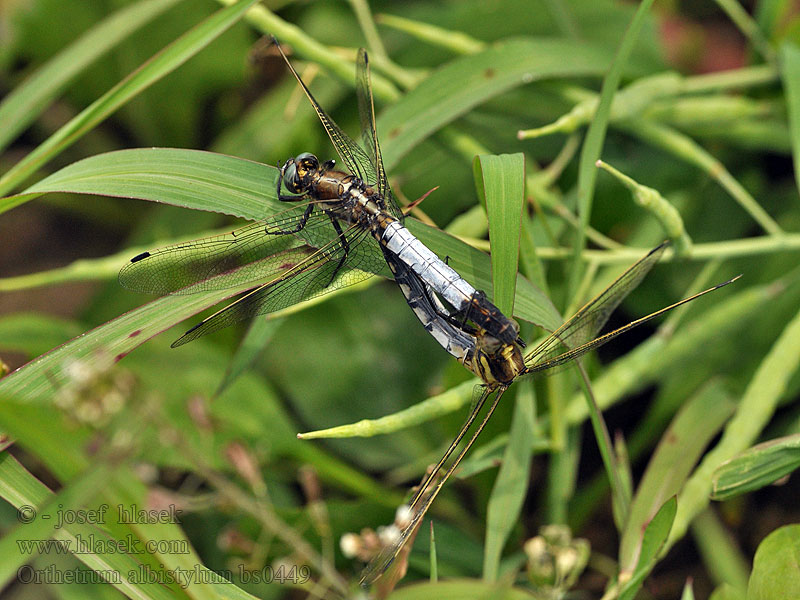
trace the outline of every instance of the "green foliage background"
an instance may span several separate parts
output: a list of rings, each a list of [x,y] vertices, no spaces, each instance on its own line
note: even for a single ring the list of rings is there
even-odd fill
[[[461,470],[433,507],[439,583],[407,583],[429,578],[428,525],[424,525],[409,560],[410,572],[392,598],[556,593],[575,582],[537,580],[521,548],[544,524],[566,524],[593,544],[589,574],[575,584],[592,597],[631,597],[665,554],[653,582],[695,578],[698,596],[774,598],[797,582],[764,575],[783,567],[798,541],[779,527],[796,521],[789,498],[797,483],[710,504],[717,466],[758,442],[786,436],[781,465],[751,483],[752,463],[726,470],[725,489],[758,489],[796,468],[800,342],[798,308],[800,81],[797,15],[786,0],[757,1],[749,14],[731,0],[694,7],[574,0],[371,3],[378,27],[363,2],[273,2],[253,7],[200,0],[145,0],[115,3],[38,1],[0,4],[0,196],[0,358],[20,370],[0,380],[0,426],[15,443],[0,461],[0,576],[21,596],[41,591],[19,582],[22,565],[81,572],[208,568],[216,571],[299,565],[309,568],[308,582],[192,584],[139,582],[46,585],[51,596],[208,597],[342,597],[354,593],[360,565],[339,552],[341,534],[389,523],[407,488],[437,459],[464,418],[473,386],[468,374],[426,335],[392,283],[378,277],[244,328],[232,328],[173,351],[168,346],[187,326],[147,339],[225,296],[145,298],[119,288],[115,273],[136,252],[233,225],[231,215],[253,219],[268,215],[276,171],[259,165],[182,151],[105,154],[113,151],[155,147],[206,150],[271,165],[304,151],[334,156],[320,125],[281,63],[252,50],[260,36],[272,33],[295,52],[292,58],[324,108],[351,134],[359,127],[352,86],[354,49],[365,44],[372,60],[379,133],[394,191],[411,200],[439,186],[414,215],[455,238],[409,219],[412,230],[480,288],[493,290],[487,255],[489,225],[472,169],[474,155],[525,153],[526,174],[515,316],[552,327],[556,312],[568,316],[650,248],[669,236],[680,255],[657,267],[611,321],[619,325],[742,272],[744,278],[585,361],[598,405],[611,410],[611,429],[625,431],[612,464],[613,495],[588,426],[586,399],[573,372],[513,387]],[[20,506],[35,507],[40,517],[61,507],[92,508],[99,504],[182,507],[182,523],[79,525],[56,532],[44,519],[20,523]],[[91,534],[114,539],[190,541],[191,551],[24,555],[18,541]],[[693,75],[693,60],[718,52],[703,26],[712,23],[741,40],[746,63],[719,74]],[[692,16],[677,64],[665,59],[666,22]],[[514,252],[491,263],[495,280],[514,281]],[[296,433],[356,423],[335,432],[337,439],[297,440]],[[629,177],[628,186],[594,165],[597,158]],[[494,245],[517,237],[492,223]],[[750,577],[756,546],[772,530],[769,553],[760,550]],[[553,125],[530,139],[517,140],[517,131]],[[748,458],[769,465],[773,455],[756,449]],[[677,597],[681,590],[665,586],[655,597]],[[123,397],[118,411],[111,410],[110,389]],[[525,340],[535,341],[537,329],[524,323]],[[217,193],[198,193],[200,182],[216,187]]]

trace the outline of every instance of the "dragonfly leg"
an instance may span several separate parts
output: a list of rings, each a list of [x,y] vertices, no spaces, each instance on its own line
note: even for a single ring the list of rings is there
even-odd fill
[[[350,249],[349,244],[339,224],[338,220],[329,214],[328,215],[340,241],[341,247],[343,251],[342,256],[333,272],[329,281],[326,287],[331,284],[346,261],[348,257]]]
[[[304,228],[314,207],[314,204],[309,204],[306,208],[301,218],[298,223],[294,228],[287,230],[280,229],[279,226],[276,231],[271,231],[267,228],[265,228],[265,233],[269,235],[282,235],[298,233],[300,231]]]

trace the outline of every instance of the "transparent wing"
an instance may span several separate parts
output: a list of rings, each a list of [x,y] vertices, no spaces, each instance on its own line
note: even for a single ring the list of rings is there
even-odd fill
[[[300,85],[318,116],[330,139],[348,170],[359,177],[363,181],[372,184],[376,184],[376,177],[374,168],[368,156],[323,110],[281,49],[280,45],[275,39],[275,44],[290,70]]]
[[[332,241],[338,242],[338,235],[326,214],[316,210],[310,213],[304,227],[294,232],[302,223],[306,210],[313,207],[313,203],[298,204],[266,221],[252,223],[226,234],[175,244],[135,256],[120,272],[118,277],[121,286],[134,291],[161,295],[172,294],[184,294],[235,287],[249,281],[260,281],[296,266],[297,251],[290,252],[295,248],[306,246],[319,249]],[[352,253],[359,249],[358,242],[364,239],[356,231],[349,230],[344,236]],[[367,245],[364,250],[368,248],[376,253],[374,264],[382,265],[378,246]],[[293,235],[283,234],[292,231]]]
[[[476,430],[441,478],[437,478],[441,468],[463,438],[481,410],[493,390],[485,386],[476,386],[476,399],[469,417],[444,455],[418,490],[410,504],[411,515],[408,522],[394,542],[383,549],[367,566],[362,573],[360,580],[361,586],[370,584],[383,574],[421,522],[424,516],[441,489],[479,436],[498,404],[507,386],[498,387],[495,398]]]
[[[636,287],[659,259],[670,242],[664,242],[629,268],[602,292],[579,310],[559,328],[525,357],[525,362],[529,372],[545,370],[537,366],[551,363],[551,359],[558,356],[564,356],[571,350],[584,347],[589,341],[593,339],[622,300]],[[581,354],[586,352],[600,344],[583,349]],[[551,368],[557,365],[552,363]]]
[[[366,50],[362,47],[358,53],[356,68],[356,89],[361,126],[362,139],[373,170],[372,180],[385,201],[385,209],[391,213],[394,217],[402,221],[404,216],[393,196],[386,176],[377,135],[368,57]]]
[[[376,254],[368,252],[349,252],[347,262],[339,268],[346,251],[337,240],[320,249],[315,250],[271,281],[252,290],[234,302],[199,323],[173,343],[171,347],[177,347],[205,335],[258,315],[276,311],[297,303],[358,282],[383,268],[382,258],[376,265]],[[353,227],[346,232],[355,247],[365,239],[372,239],[367,232]]]
[[[543,371],[551,373],[560,366],[564,365],[590,351],[602,345],[616,337],[677,307],[687,303],[736,281],[741,275],[731,279],[670,305],[603,335],[577,347],[545,360],[541,360],[532,365],[527,365],[523,376]]]

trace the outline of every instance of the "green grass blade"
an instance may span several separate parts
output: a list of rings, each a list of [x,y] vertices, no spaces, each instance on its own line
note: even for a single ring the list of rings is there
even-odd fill
[[[40,167],[98,124],[133,97],[183,64],[238,21],[257,0],[243,0],[220,10],[155,55],[135,71],[112,88],[66,124],[0,178],[0,194],[6,194],[28,178]]]
[[[668,498],[677,494],[708,443],[717,433],[734,409],[733,403],[719,383],[706,386],[682,408],[662,437],[658,447],[649,463],[635,496],[621,539],[619,559],[620,565],[620,577],[631,575],[636,567],[641,546],[644,527]]]
[[[514,412],[508,441],[487,507],[486,536],[484,546],[483,579],[490,582],[497,580],[502,551],[506,541],[513,528],[518,522],[528,487],[530,466],[532,457],[532,443],[536,438],[531,434],[535,429],[535,399],[532,382],[528,381],[520,384],[516,397]]]
[[[573,263],[570,276],[570,282],[568,298],[572,297],[577,289],[583,273],[579,263],[585,244],[586,232],[590,220],[597,175],[596,161],[601,157],[612,106],[612,101],[617,90],[625,68],[636,43],[654,0],[643,0],[638,7],[636,13],[623,38],[608,72],[604,79],[598,106],[588,130],[579,158],[578,184],[578,208],[579,224],[573,247]]]
[[[0,104],[0,150],[4,149],[13,139],[37,118],[55,97],[78,75],[87,67],[138,29],[145,25],[181,0],[143,0],[119,10],[85,33],[41,67],[24,82],[8,94]]]
[[[384,110],[377,123],[385,166],[388,171],[413,147],[439,129],[467,112],[474,107],[515,87],[543,78],[598,75],[606,70],[608,59],[605,49],[572,41],[553,39],[514,39],[499,43],[480,53],[460,57],[436,71],[395,104]]]
[[[115,151],[90,157],[69,165],[25,190],[25,194],[39,194],[49,192],[66,192],[143,199],[191,209],[219,212],[257,221],[287,208],[277,200],[276,187],[280,172],[275,167],[220,154],[182,149],[143,148]]]
[[[643,534],[643,540],[641,550],[636,567],[631,577],[622,583],[619,595],[620,600],[633,600],[640,587],[643,580],[652,569],[655,563],[658,554],[665,544],[674,521],[677,508],[677,499],[673,496],[665,502],[647,524]]]
[[[790,42],[785,42],[780,50],[780,71],[786,94],[786,101],[789,120],[789,128],[793,151],[793,159],[796,185],[800,191],[800,47]]]
[[[70,525],[56,530],[58,506],[71,510],[79,509],[89,500],[96,497],[98,491],[108,484],[112,472],[101,465],[87,471],[86,475],[73,481],[55,496],[49,490],[21,466],[12,455],[5,453],[0,459],[0,495],[22,513],[35,515],[36,519],[30,523],[21,525],[0,540],[0,556],[4,557],[0,578],[9,582],[11,577],[25,575],[17,570],[32,557],[19,550],[18,542],[23,543],[28,540],[49,540],[52,536],[54,543],[75,544],[77,534],[86,540],[91,535],[97,536],[100,531],[89,525]],[[133,582],[125,574],[136,573],[141,563],[133,556],[123,552],[108,553],[83,552],[75,554],[84,564],[98,572],[112,572],[120,575],[119,582],[112,585],[130,598],[174,598],[175,590],[171,590],[158,583]]]
[[[476,157],[473,166],[478,191],[485,204],[489,221],[490,233],[493,293],[494,302],[502,312],[509,315],[513,315],[516,278],[518,268],[521,220],[524,199],[525,173],[524,155],[519,153],[512,155],[481,155]]]
[[[800,311],[787,325],[759,366],[744,393],[735,415],[727,425],[721,440],[713,450],[709,452],[686,485],[680,497],[679,510],[670,539],[670,545],[682,537],[693,517],[708,505],[714,471],[719,465],[750,445],[760,434],[774,412],[785,391],[787,383],[800,367]]]
[[[769,441],[750,448],[723,464],[714,472],[711,499],[718,501],[726,500],[761,488],[772,484],[779,479],[800,468],[800,433]]]

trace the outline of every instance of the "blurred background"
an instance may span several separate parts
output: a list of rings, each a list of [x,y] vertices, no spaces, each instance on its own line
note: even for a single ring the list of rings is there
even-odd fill
[[[181,324],[131,353],[117,367],[130,376],[127,402],[155,402],[159,407],[133,463],[148,488],[184,508],[183,529],[206,566],[217,569],[307,562],[298,550],[228,500],[202,469],[210,468],[272,510],[352,586],[362,565],[339,551],[340,535],[390,523],[403,494],[442,453],[463,420],[466,409],[391,434],[369,438],[299,441],[294,434],[389,415],[469,380],[469,375],[423,331],[390,280],[352,293],[343,293],[276,321],[268,343],[247,371],[220,394],[216,393],[248,324],[232,327],[175,351],[168,346],[189,324]],[[796,281],[797,251],[784,251],[733,197],[742,187],[785,233],[799,230],[800,220],[787,102],[774,55],[781,43],[798,39],[798,10],[790,1],[736,3],[758,35],[747,35],[721,2],[663,2],[649,12],[622,75],[621,89],[655,74],[675,72],[698,87],[653,95],[626,115],[612,116],[600,158],[642,184],[655,189],[677,209],[699,256],[658,266],[612,318],[609,326],[621,325],[686,296],[703,268],[714,262],[708,285],[744,272],[738,284],[698,302],[682,326],[700,327],[712,306],[756,286],[777,285],[782,293],[693,348],[605,412],[610,431],[636,443],[631,458],[634,486],[674,412],[713,377],[736,403],[799,305]],[[149,300],[120,288],[115,278],[130,249],[241,223],[228,217],[124,198],[49,193],[0,216],[0,358],[11,370]],[[265,49],[258,26],[243,19],[180,67],[144,91],[48,161],[7,196],[75,161],[115,149],[169,147],[214,151],[272,165],[304,151],[335,158],[324,131],[280,59]],[[488,239],[472,174],[471,149],[525,154],[529,182],[526,214],[536,246],[555,249],[540,254],[550,297],[561,312],[574,305],[568,295],[569,263],[556,250],[572,248],[581,146],[588,122],[519,141],[517,131],[545,127],[601,91],[602,76],[545,78],[492,97],[412,148],[388,173],[396,195],[403,204],[440,185],[413,215],[469,239]],[[480,44],[519,38],[562,38],[594,49],[611,63],[638,4],[600,0],[463,0],[455,2],[369,2],[389,62],[379,55],[372,67],[400,93],[460,56],[454,45],[426,37],[407,23],[429,24]],[[504,565],[525,570],[524,542],[549,523],[566,523],[592,546],[588,569],[572,583],[574,597],[601,597],[619,544],[594,435],[583,418],[569,426],[565,455],[535,448],[525,503],[505,547]],[[147,59],[222,7],[209,0],[161,1],[152,18],[82,68],[32,120],[2,142],[0,171],[5,172]],[[104,0],[0,2],[0,97],[5,97],[111,15],[137,3]],[[512,418],[513,393],[509,393],[464,467],[471,477],[448,486],[433,508],[440,577],[481,577],[486,510]],[[778,526],[797,521],[797,482],[712,505],[715,521],[729,538],[733,570],[746,573],[759,542]],[[606,240],[635,248],[652,247],[666,236],[651,213],[636,204],[618,180],[600,171],[594,196],[589,249],[615,251]],[[343,1],[275,2],[263,5],[342,61],[368,41],[356,16],[363,4]],[[655,569],[640,597],[676,598],[689,577],[701,599],[724,580],[704,544],[689,533]],[[298,50],[291,58],[325,110],[355,138],[359,127],[352,79],[332,74]],[[800,378],[794,373],[759,439],[796,433],[800,419],[796,398]],[[610,344],[585,362],[594,377],[654,334],[658,321]],[[325,577],[313,593],[308,586],[242,585],[260,598],[338,595]],[[64,484],[24,444],[11,449],[24,466],[55,490]],[[407,582],[428,578],[428,521],[411,555]],[[583,291],[597,292],[634,260],[597,262],[598,275]],[[687,156],[641,124],[656,124],[690,140],[703,152]],[[563,403],[573,397],[574,379],[536,385]],[[99,260],[91,277],[58,276],[58,270],[84,260]],[[723,243],[766,238],[768,249],[746,253]],[[555,485],[553,461],[569,461],[573,481]],[[41,597],[40,589],[11,582],[8,597]],[[163,442],[166,421],[194,448]],[[535,412],[546,421],[537,435],[547,440],[548,404],[540,401]],[[730,83],[710,84],[702,76],[732,72]],[[0,528],[13,527],[13,509],[3,506]],[[520,587],[537,588],[531,573],[516,577]],[[392,101],[376,92],[377,114]],[[47,586],[50,597],[66,595],[61,586]],[[43,273],[36,281],[18,277]]]

